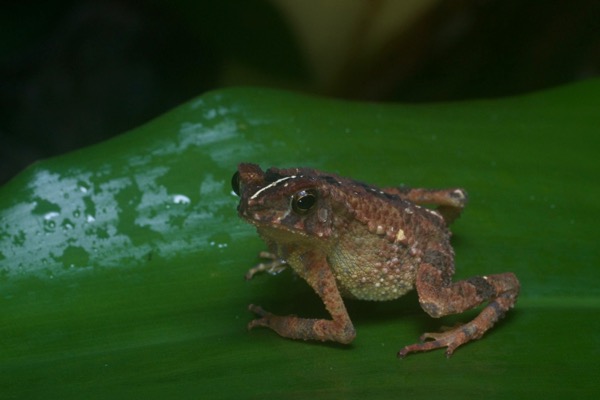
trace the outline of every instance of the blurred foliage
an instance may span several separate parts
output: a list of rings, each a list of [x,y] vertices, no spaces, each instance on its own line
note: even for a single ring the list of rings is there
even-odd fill
[[[386,0],[303,0],[148,1],[53,0],[45,2],[10,2],[2,5],[0,49],[0,183],[5,181],[33,161],[98,142],[140,124],[205,91],[226,86],[253,85],[283,88],[353,99],[395,101],[440,101],[521,93],[598,75],[600,3],[594,0],[529,2],[512,1]]]

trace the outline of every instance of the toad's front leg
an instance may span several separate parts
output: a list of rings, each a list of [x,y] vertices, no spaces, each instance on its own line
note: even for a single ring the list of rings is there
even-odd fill
[[[249,270],[247,272],[245,275],[245,280],[250,280],[257,274],[265,271],[273,275],[275,275],[286,269],[288,265],[286,261],[278,257],[274,254],[266,251],[262,251],[259,255],[260,258],[264,258],[270,261],[260,263]]]
[[[312,287],[322,300],[328,312],[332,315],[332,320],[299,318],[295,316],[280,316],[270,313],[255,305],[250,305],[248,309],[261,317],[252,321],[248,325],[249,329],[260,326],[267,327],[284,337],[295,339],[327,341],[333,341],[346,344],[351,342],[355,336],[355,330],[347,312],[333,276],[325,258],[314,253],[306,253],[298,257],[302,264],[302,268],[295,268],[296,272]]]
[[[515,304],[520,288],[519,282],[514,274],[510,273],[477,277],[453,283],[443,270],[430,264],[424,264],[419,268],[416,285],[421,305],[431,316],[436,317],[452,314],[457,314],[475,307],[484,302],[489,301],[487,305],[477,317],[465,324],[440,333],[426,333],[420,337],[422,342],[404,347],[398,353],[398,357],[404,357],[409,353],[429,350],[446,347],[446,355],[450,356],[458,346],[479,338],[497,322]]]

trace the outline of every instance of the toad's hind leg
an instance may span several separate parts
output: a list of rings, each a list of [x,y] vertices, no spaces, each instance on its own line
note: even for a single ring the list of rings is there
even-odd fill
[[[395,195],[403,199],[419,205],[437,205],[436,209],[442,216],[447,225],[449,225],[460,216],[467,202],[468,198],[466,191],[461,188],[439,189],[407,188],[409,187],[391,187],[382,189],[387,193]]]
[[[450,356],[458,346],[479,338],[497,322],[515,304],[520,288],[519,282],[514,274],[510,273],[477,277],[454,283],[450,282],[450,277],[440,269],[428,264],[419,267],[416,285],[421,305],[426,312],[434,317],[460,313],[475,307],[486,301],[490,301],[479,315],[471,321],[465,324],[440,333],[426,333],[420,337],[422,342],[407,346],[399,351],[398,356],[403,357],[410,353],[446,347],[446,355]]]

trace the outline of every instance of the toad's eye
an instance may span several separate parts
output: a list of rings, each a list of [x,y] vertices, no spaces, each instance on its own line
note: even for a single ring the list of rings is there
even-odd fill
[[[296,213],[301,214],[305,214],[309,212],[315,205],[317,200],[317,196],[316,191],[308,189],[300,191],[295,194],[292,199],[292,208]]]
[[[239,171],[236,171],[232,177],[231,182],[232,188],[235,194],[239,196],[240,196],[240,186],[239,175]]]

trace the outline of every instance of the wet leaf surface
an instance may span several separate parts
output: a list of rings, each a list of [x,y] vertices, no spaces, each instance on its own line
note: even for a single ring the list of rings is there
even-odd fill
[[[344,102],[260,89],[229,89],[209,93],[111,141],[34,165],[0,189],[0,398],[328,398],[400,397],[419,398],[591,397],[600,390],[594,371],[600,351],[600,257],[596,217],[599,213],[598,144],[600,81],[592,81],[531,95],[505,99],[429,105],[384,105]],[[264,246],[251,227],[236,218],[237,201],[230,188],[231,175],[239,161],[254,161],[264,166],[311,166],[380,185],[463,186],[470,193],[470,204],[453,229],[459,279],[482,273],[514,271],[522,281],[522,294],[515,310],[481,340],[459,349],[450,360],[440,350],[396,360],[396,351],[425,332],[466,318],[474,314],[433,320],[420,310],[415,294],[389,303],[347,302],[359,336],[351,346],[288,341],[267,330],[246,331],[249,302],[276,312],[313,316],[325,315],[321,304],[305,283],[287,271],[277,276],[261,275],[246,283],[242,277]]]

